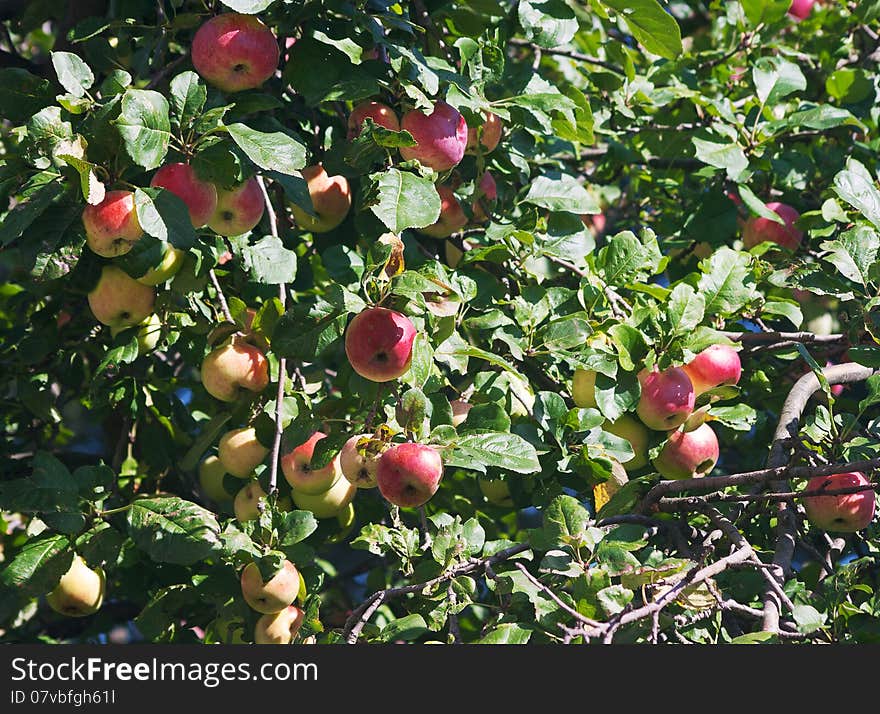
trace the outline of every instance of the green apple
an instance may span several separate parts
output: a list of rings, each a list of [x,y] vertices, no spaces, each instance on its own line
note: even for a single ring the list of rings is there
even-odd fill
[[[53,590],[47,596],[47,602],[52,609],[60,614],[72,617],[83,617],[97,612],[103,601],[106,580],[102,568],[91,569],[80,555],[75,555],[70,567]]]
[[[167,246],[162,260],[159,266],[150,269],[142,276],[136,279],[139,283],[150,286],[155,286],[165,282],[176,274],[182,266],[187,253],[183,250],[175,248],[169,245]]]

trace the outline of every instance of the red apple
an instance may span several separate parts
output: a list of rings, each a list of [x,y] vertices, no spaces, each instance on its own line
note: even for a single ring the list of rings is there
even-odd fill
[[[269,581],[264,581],[261,573],[256,563],[251,562],[243,570],[241,574],[241,589],[245,600],[250,607],[260,613],[269,614],[280,612],[292,604],[299,593],[300,587],[300,575],[294,564],[290,560],[285,560],[280,570],[271,577]]]
[[[490,153],[497,147],[500,141],[502,130],[502,121],[499,116],[487,111],[480,135],[480,141],[483,153]],[[466,153],[471,154],[477,154],[477,139],[478,129],[469,126],[466,149]]]
[[[366,379],[376,382],[384,382],[396,379],[406,373],[410,366],[412,355],[412,347],[416,334],[415,326],[406,316],[396,311],[380,307],[371,307],[361,312],[350,322],[345,335],[345,349],[348,360],[355,372]]]
[[[765,241],[772,242],[791,250],[797,250],[803,238],[803,232],[794,225],[800,216],[797,210],[787,204],[775,202],[765,204],[785,221],[784,225],[763,217],[753,216],[746,221],[743,230],[743,243],[745,248],[749,249]]]
[[[443,464],[439,453],[431,446],[409,442],[390,447],[380,458],[377,473],[377,484],[382,495],[390,502],[401,507],[418,507],[427,502],[437,492],[443,473]]]
[[[208,226],[219,235],[226,236],[237,236],[252,230],[259,222],[263,215],[265,205],[263,195],[256,177],[252,177],[235,188],[227,190],[217,187],[218,196],[216,209],[208,222]]]
[[[241,395],[243,389],[256,393],[261,392],[269,384],[268,363],[266,357],[260,349],[240,339],[234,338],[221,346],[216,348],[204,358],[201,368],[201,380],[207,391],[215,398],[225,402],[235,402]]]
[[[341,476],[338,454],[334,456],[328,464],[319,469],[311,469],[311,461],[317,442],[327,436],[322,432],[318,431],[313,433],[307,441],[297,447],[281,457],[281,468],[286,479],[292,488],[297,491],[308,494],[316,494],[326,492]]]
[[[132,191],[118,190],[107,192],[102,202],[96,205],[87,205],[83,211],[82,218],[89,248],[99,256],[111,258],[126,254],[143,235],[143,231],[139,223],[135,209],[134,196]]]
[[[462,229],[467,224],[467,218],[452,189],[446,186],[438,186],[437,190],[441,200],[441,209],[438,219],[434,224],[418,229],[420,233],[437,238],[445,238]]]
[[[715,433],[706,422],[691,431],[673,431],[657,457],[653,461],[654,466],[661,475],[668,479],[681,479],[701,477],[709,474],[717,462],[719,455],[719,445]]]
[[[354,108],[348,118],[348,132],[347,137],[350,142],[360,134],[364,120],[370,118],[375,124],[392,131],[400,131],[400,122],[395,112],[385,104],[374,101],[363,101]]]
[[[290,204],[293,215],[299,228],[316,233],[327,232],[339,226],[348,214],[352,201],[351,192],[348,180],[343,175],[329,176],[323,166],[315,165],[302,169],[302,176],[306,180],[315,216],[311,215],[295,204]]]
[[[825,531],[845,533],[854,532],[864,529],[871,523],[874,514],[876,497],[873,489],[850,494],[807,497],[803,502],[809,521],[818,528]],[[871,483],[861,472],[848,472],[816,477],[809,480],[805,490],[813,491],[821,489],[832,490],[867,485]]]
[[[692,412],[695,404],[695,393],[693,385],[686,372],[678,366],[660,372],[656,368],[652,371],[642,370],[638,376],[641,386],[641,394],[637,407],[637,413],[642,422],[651,429],[666,431],[676,428],[686,421]]]
[[[422,165],[427,166],[439,172],[445,171],[455,166],[462,160],[467,142],[467,127],[466,120],[455,108],[443,101],[439,101],[434,104],[433,113],[426,115],[418,110],[411,110],[405,114],[400,126],[412,135],[417,143],[414,147],[400,147],[400,154],[406,160],[418,160]]]
[[[199,228],[205,226],[213,215],[217,207],[218,197],[216,187],[210,183],[199,179],[191,166],[183,163],[171,163],[163,166],[157,170],[151,181],[151,186],[165,188],[180,198],[188,207],[191,221],[194,228]]]
[[[472,207],[473,221],[477,223],[483,223],[490,219],[488,211],[498,198],[496,182],[490,171],[486,170],[483,174],[478,184],[477,189]]]
[[[808,18],[814,4],[814,0],[793,0],[787,13],[798,21]]]
[[[192,40],[191,55],[194,68],[207,81],[225,92],[236,92],[259,87],[276,72],[280,54],[277,41],[271,30],[255,16],[231,12],[219,15],[202,24]]]
[[[359,434],[351,437],[342,448],[339,455],[340,466],[343,476],[351,483],[360,488],[366,489],[376,487],[376,475],[379,459],[384,450],[384,446],[381,441],[373,439],[371,434]]]
[[[696,396],[720,386],[736,385],[739,381],[742,371],[740,358],[736,350],[727,345],[717,344],[712,345],[701,352],[689,363],[682,367],[692,382]]]

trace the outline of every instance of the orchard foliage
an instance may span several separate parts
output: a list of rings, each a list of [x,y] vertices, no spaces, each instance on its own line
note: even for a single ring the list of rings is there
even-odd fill
[[[788,14],[789,0],[634,1],[132,0],[65,2],[0,2],[5,29],[0,82],[0,378],[2,382],[0,627],[4,641],[90,641],[131,620],[146,641],[194,642],[310,641],[327,642],[864,642],[880,640],[880,530],[876,518],[857,532],[824,531],[807,518],[799,492],[840,465],[868,475],[847,498],[866,498],[880,457],[880,375],[880,190],[877,183],[880,1],[823,0],[801,20]],[[717,343],[738,347],[742,377],[694,396],[687,410],[718,436],[718,463],[700,482],[665,482],[652,463],[680,435],[640,427],[640,372],[681,367]],[[442,460],[442,481],[423,508],[397,508],[373,488],[342,493],[330,512],[291,479],[283,457],[317,433],[306,474],[324,472],[342,489],[336,456],[349,439],[363,460],[405,440],[433,446]],[[278,40],[278,69],[260,86],[226,93],[195,71],[194,35],[212,16],[232,12],[257,16]],[[415,326],[409,364],[399,378],[373,382],[348,361],[345,330],[354,317],[373,305],[398,311]],[[157,168],[180,161],[223,196],[249,180],[256,226],[240,236],[194,226],[182,197],[151,183]],[[112,329],[97,322],[87,299],[108,262],[136,279],[168,267],[169,255],[178,261],[158,278],[150,322]],[[100,257],[86,245],[83,211],[117,190],[129,191],[142,235],[119,257]],[[222,401],[207,392],[199,372],[209,354],[234,344],[265,356],[265,371]],[[45,600],[79,556],[107,580],[98,612],[72,620]],[[258,586],[290,571],[298,576],[277,596],[282,615],[268,624],[243,598],[242,570]],[[417,114],[447,106],[454,127],[440,160],[420,152]],[[248,445],[242,477],[228,474],[214,454],[233,429]],[[592,379],[586,405],[576,406],[572,385],[577,370]],[[337,177],[334,202],[311,190],[314,175]],[[348,122],[353,109],[369,100],[389,106],[393,115],[361,108],[362,121]],[[471,136],[464,156],[448,159],[463,136],[459,114]],[[802,238],[765,243],[774,230]]]

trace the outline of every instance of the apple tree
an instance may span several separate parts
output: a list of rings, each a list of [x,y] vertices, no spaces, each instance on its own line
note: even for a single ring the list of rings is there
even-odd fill
[[[0,640],[16,642],[341,643],[866,642],[880,640],[880,533],[875,506],[880,450],[880,190],[877,183],[880,2],[760,0],[466,0],[90,0],[74,3],[1,1],[0,6],[0,344],[3,440],[0,444]]]

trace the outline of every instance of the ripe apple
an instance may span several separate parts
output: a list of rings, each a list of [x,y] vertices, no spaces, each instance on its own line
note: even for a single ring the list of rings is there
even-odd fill
[[[364,101],[355,106],[348,118],[348,132],[347,137],[349,141],[355,139],[361,132],[364,121],[369,117],[375,124],[392,131],[400,131],[400,122],[395,112],[385,104],[375,101]]]
[[[191,55],[194,68],[207,81],[225,92],[236,92],[259,87],[275,73],[279,60],[280,52],[276,38],[270,29],[255,16],[231,12],[217,15],[201,25],[192,40]]]
[[[431,168],[438,172],[445,171],[455,166],[462,160],[467,143],[468,133],[466,120],[455,108],[443,101],[438,101],[434,105],[432,113],[427,115],[420,111],[413,109],[405,114],[401,123],[402,129],[408,131],[417,143],[414,147],[400,147],[400,154],[406,160],[417,160],[423,165]]]
[[[472,209],[473,221],[477,223],[483,223],[489,220],[489,214],[487,211],[497,200],[497,185],[491,172],[487,170],[483,174],[478,184],[474,200],[472,204]]]
[[[216,348],[206,356],[201,367],[201,380],[207,391],[214,397],[225,402],[233,402],[239,398],[243,389],[256,393],[260,392],[269,384],[268,363],[266,357],[260,349],[240,339],[234,337],[222,345]]]
[[[462,229],[467,223],[467,217],[464,212],[452,189],[446,186],[438,186],[437,191],[441,200],[441,208],[439,216],[436,222],[430,225],[417,229],[421,233],[436,238],[445,238]]]
[[[243,570],[241,574],[241,589],[245,600],[250,607],[258,612],[265,614],[272,614],[280,612],[292,604],[299,593],[300,587],[300,575],[295,565],[291,561],[285,559],[280,570],[268,581],[264,582],[258,566],[253,562],[249,563]]]
[[[497,115],[490,112],[485,112],[485,119],[480,132],[480,141],[483,153],[490,153],[496,148],[500,141],[502,130],[502,119]],[[469,127],[466,148],[466,153],[471,154],[477,154],[477,135],[479,130],[477,128]]]
[[[701,352],[689,363],[681,367],[691,380],[696,396],[720,386],[736,385],[740,378],[742,369],[740,359],[736,350],[726,345],[717,344],[712,345]]]
[[[260,500],[266,498],[267,494],[262,488],[257,481],[252,481],[239,490],[233,501],[233,509],[235,516],[239,522],[245,522],[251,520],[257,520],[260,516],[261,511],[259,506]]]
[[[398,378],[407,372],[411,364],[413,343],[416,335],[415,326],[406,316],[396,311],[381,307],[372,307],[364,310],[352,319],[345,333],[345,349],[347,357],[354,371],[362,377],[375,382],[387,382]]]
[[[679,367],[672,367],[661,372],[655,368],[653,371],[643,370],[639,373],[638,378],[641,385],[641,394],[637,407],[637,413],[642,422],[651,429],[666,431],[676,428],[686,421],[693,410],[696,396],[692,382],[685,371]]]
[[[176,274],[180,269],[185,261],[186,253],[184,250],[178,249],[167,243],[161,263],[157,266],[148,270],[145,274],[135,279],[140,283],[151,286],[155,286],[165,282]]]
[[[81,617],[93,614],[101,607],[105,590],[105,575],[102,568],[91,569],[80,555],[75,555],[69,568],[52,591],[47,596],[47,603],[55,611],[60,614],[72,617]]]
[[[367,489],[376,487],[376,473],[378,466],[378,461],[384,449],[382,442],[372,438],[372,434],[360,434],[351,437],[342,448],[339,455],[340,468],[344,477],[359,488]]]
[[[298,509],[311,511],[315,517],[319,519],[337,517],[344,514],[357,492],[357,487],[346,478],[340,477],[326,490],[319,493],[309,493],[295,489],[291,490],[292,499]]]
[[[254,643],[260,644],[288,645],[296,635],[301,627],[304,619],[304,611],[295,605],[291,605],[274,614],[265,614],[257,620],[254,633]]]
[[[798,21],[806,19],[810,14],[815,0],[793,0],[787,13]]]
[[[155,288],[142,285],[117,266],[105,265],[102,269],[101,275],[96,285],[88,295],[88,303],[96,319],[103,324],[113,328],[121,328],[130,327],[142,322],[152,313],[155,299]]]
[[[325,433],[316,430],[307,441],[299,445],[281,457],[281,466],[283,473],[291,488],[305,494],[317,494],[327,491],[341,476],[339,453],[335,455],[328,464],[319,469],[312,469],[310,465],[317,442],[326,437]]]
[[[138,354],[143,355],[155,349],[161,336],[162,328],[161,321],[157,314],[153,313],[136,326],[138,329],[137,334]],[[111,327],[110,331],[112,336],[115,337],[121,332],[131,328],[126,326],[124,327]]]
[[[270,451],[258,441],[255,428],[251,427],[245,427],[226,432],[220,439],[218,443],[218,457],[223,466],[228,473],[239,478],[246,478],[250,477],[255,468],[260,465]]]
[[[256,177],[251,177],[238,186],[231,189],[217,188],[218,197],[216,210],[208,222],[208,227],[218,234],[224,236],[237,236],[251,231],[260,221],[263,215],[265,207],[264,198]]]
[[[635,455],[623,464],[626,471],[635,471],[648,464],[649,432],[643,424],[631,416],[624,414],[613,422],[607,422],[602,426],[603,430],[629,441]]]
[[[219,503],[230,500],[233,496],[227,492],[223,486],[223,482],[226,471],[219,458],[215,455],[211,455],[202,461],[199,467],[199,482],[203,493],[211,500]]]
[[[597,404],[595,397],[595,384],[597,373],[593,370],[588,370],[580,368],[575,370],[572,383],[572,398],[575,405],[580,408],[595,408]]]
[[[745,248],[749,249],[765,241],[772,242],[791,250],[797,250],[803,238],[803,232],[794,225],[800,216],[798,211],[785,203],[775,202],[766,203],[768,208],[778,214],[784,221],[784,225],[763,217],[751,216],[745,223],[743,230],[743,243]]]
[[[660,453],[653,463],[658,472],[667,479],[684,479],[701,477],[709,474],[717,462],[719,455],[719,445],[716,435],[707,422],[690,431],[677,430],[671,433]]]
[[[415,507],[423,505],[436,493],[443,475],[443,464],[439,451],[428,445],[409,442],[390,447],[380,458],[377,473],[377,484],[382,495],[390,502],[401,507]]]
[[[876,496],[872,489],[850,494],[807,497],[803,502],[809,521],[819,529],[832,532],[849,533],[864,529],[870,524],[874,516]],[[847,472],[823,476],[818,476],[809,480],[805,490],[813,491],[821,489],[832,490],[871,484],[862,472]]]
[[[466,421],[468,415],[473,406],[474,405],[461,399],[457,399],[450,402],[450,404],[452,411],[452,423],[456,428]]]
[[[200,180],[192,166],[184,163],[170,163],[159,168],[154,175],[150,183],[151,187],[161,187],[173,193],[183,201],[187,206],[193,228],[199,228],[205,226],[216,210],[218,198],[216,187],[212,183]]]
[[[88,247],[99,256],[110,258],[127,254],[136,242],[144,235],[136,213],[133,192],[124,190],[108,191],[102,202],[96,205],[87,205],[83,211],[82,218],[87,238]]]
[[[318,233],[328,232],[339,226],[348,214],[352,203],[351,191],[348,180],[343,175],[329,176],[322,165],[314,165],[302,169],[302,176],[306,180],[316,218],[295,204],[290,203],[290,207],[298,227],[303,230]]]
[[[513,506],[513,502],[507,481],[500,479],[484,479],[480,478],[478,482],[479,489],[488,502],[498,506],[508,507]]]

